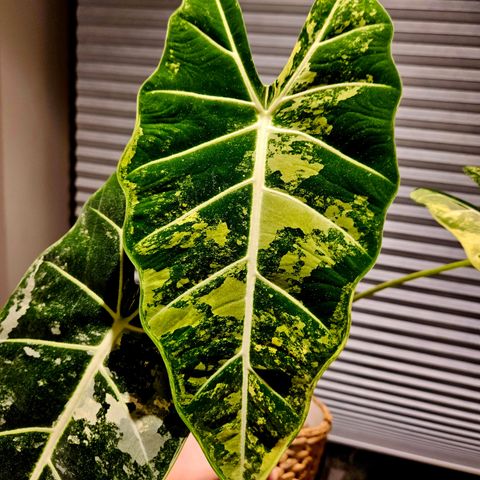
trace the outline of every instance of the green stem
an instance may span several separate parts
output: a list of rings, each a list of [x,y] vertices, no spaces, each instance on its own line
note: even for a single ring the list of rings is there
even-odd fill
[[[353,302],[372,295],[387,288],[398,286],[415,279],[425,277],[432,276],[450,270],[458,268],[472,266],[470,260],[466,259],[464,260],[455,262],[431,269],[415,272],[411,274],[395,279],[379,284],[372,288],[357,294],[353,297]]]

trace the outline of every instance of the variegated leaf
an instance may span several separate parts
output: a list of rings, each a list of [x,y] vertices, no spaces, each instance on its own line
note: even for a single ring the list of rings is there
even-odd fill
[[[389,51],[393,25],[377,0],[316,0],[291,58],[277,81],[271,87],[262,86],[253,64],[237,0],[186,0],[171,18],[163,57],[159,67],[143,86],[139,94],[137,125],[120,163],[119,178],[127,197],[126,247],[140,274],[142,293],[141,314],[144,327],[159,347],[170,371],[176,405],[221,479],[264,479],[301,426],[315,382],[344,345],[348,333],[352,292],[378,255],[385,212],[397,189],[397,172],[393,136],[393,119],[400,95],[400,81]]]
[[[411,193],[412,199],[418,203],[425,205],[429,210],[435,220],[454,235],[461,244],[464,249],[469,260],[476,269],[480,270],[480,210],[476,207],[456,197],[438,191],[427,189],[417,189]],[[480,185],[480,167],[467,167],[465,171],[474,181]]]
[[[465,173],[476,183],[480,186],[480,167],[470,166],[464,168]]]
[[[137,320],[138,288],[133,279],[133,267],[123,253],[121,228],[124,212],[124,199],[115,175],[88,203],[73,229],[34,263],[0,314],[0,479],[30,480],[159,479],[167,471],[187,431],[173,408],[165,369],[157,349],[139,327],[134,325]]]

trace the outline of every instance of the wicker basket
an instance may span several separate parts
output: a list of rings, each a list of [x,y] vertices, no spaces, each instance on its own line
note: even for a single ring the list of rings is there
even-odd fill
[[[312,401],[311,407],[304,426],[295,439],[281,458],[277,467],[269,478],[272,480],[313,480],[317,473],[323,453],[327,437],[332,425],[332,418],[330,412],[324,404],[314,397]]]

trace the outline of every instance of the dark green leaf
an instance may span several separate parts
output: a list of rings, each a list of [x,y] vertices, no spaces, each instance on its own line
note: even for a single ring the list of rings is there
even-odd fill
[[[156,348],[139,327],[134,325],[137,320],[138,288],[133,279],[133,267],[123,253],[121,228],[124,212],[124,198],[115,176],[90,200],[72,230],[42,255],[32,266],[0,315],[0,479],[10,480],[67,479],[158,479],[166,472],[186,432],[174,409],[163,364]]]
[[[379,251],[385,212],[397,189],[397,170],[393,137],[393,119],[400,95],[400,81],[389,51],[393,28],[388,15],[376,0],[320,0],[315,3],[288,64],[272,87],[263,87],[254,68],[237,0],[186,0],[171,18],[162,63],[140,90],[136,128],[119,167],[120,180],[127,197],[126,248],[140,273],[142,293],[141,311],[144,327],[159,347],[170,371],[177,407],[221,478],[235,479],[265,478],[302,424],[315,382],[345,344],[349,327],[351,297],[360,278],[370,269]]]

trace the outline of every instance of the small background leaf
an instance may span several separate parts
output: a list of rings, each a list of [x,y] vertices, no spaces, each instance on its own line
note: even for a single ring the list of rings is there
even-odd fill
[[[124,255],[121,232],[124,210],[123,194],[114,175],[90,200],[72,230],[42,255],[32,266],[0,314],[0,479],[55,479],[162,479],[186,434],[186,429],[173,408],[165,370],[157,349],[137,325],[138,287],[134,282],[132,265]]]
[[[473,182],[474,180],[480,187],[480,167],[470,166],[464,168],[465,173],[472,178]]]
[[[472,205],[460,199],[438,191],[427,189],[418,189],[411,193],[412,199],[418,203],[425,205],[429,210],[435,220],[454,235],[462,245],[469,260],[476,269],[480,270],[480,210]],[[480,176],[480,168],[470,167],[465,171],[478,183]]]

